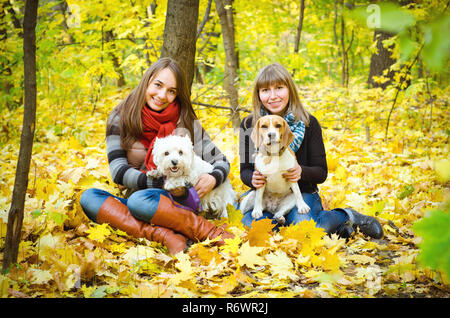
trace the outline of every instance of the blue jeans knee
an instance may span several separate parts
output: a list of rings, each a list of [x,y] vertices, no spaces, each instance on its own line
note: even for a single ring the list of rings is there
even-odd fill
[[[97,215],[99,211],[101,206],[107,198],[111,196],[119,199],[122,203],[126,204],[127,200],[122,198],[117,197],[113,195],[106,191],[99,189],[95,188],[86,189],[82,194],[80,198],[80,204],[83,210],[86,215],[91,221],[96,222]]]
[[[137,219],[149,223],[152,218],[156,212],[159,204],[160,196],[163,195],[167,195],[167,191],[162,189],[156,188],[147,188],[149,189],[139,190],[135,192],[129,197],[127,201],[127,205],[131,214]]]
[[[304,220],[308,220],[312,219],[316,222],[316,226],[324,229],[326,233],[333,233],[339,227],[347,221],[348,217],[345,212],[343,212],[339,209],[329,210],[323,210],[322,202],[319,194],[317,193],[303,193],[303,198],[310,208],[310,211],[306,214],[301,214],[297,213],[297,208],[294,206],[295,214],[292,210],[288,215],[286,219],[286,224],[297,224]]]

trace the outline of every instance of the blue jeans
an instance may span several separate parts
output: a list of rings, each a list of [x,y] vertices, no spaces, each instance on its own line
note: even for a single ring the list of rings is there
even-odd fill
[[[340,209],[336,209],[329,211],[323,210],[321,198],[317,192],[315,193],[301,193],[306,204],[310,207],[310,211],[306,214],[299,214],[296,205],[285,217],[286,222],[285,227],[292,224],[295,225],[302,221],[313,219],[316,223],[316,227],[321,227],[328,233],[333,233],[349,219],[347,213]],[[254,219],[251,215],[251,211],[247,211],[242,218],[242,223],[251,228],[251,224]],[[269,212],[263,212],[263,216],[257,220],[268,218],[273,220],[273,214]],[[273,224],[278,223],[274,219]]]
[[[120,198],[111,194],[106,191],[94,188],[83,191],[80,199],[80,203],[85,213],[92,221],[96,222],[97,218],[97,214],[105,200],[111,196],[116,198],[126,205],[133,216],[137,219],[146,222],[150,222],[151,219],[156,212],[159,204],[159,199],[161,195],[167,196],[166,190],[155,188],[150,188],[134,192],[128,199]]]

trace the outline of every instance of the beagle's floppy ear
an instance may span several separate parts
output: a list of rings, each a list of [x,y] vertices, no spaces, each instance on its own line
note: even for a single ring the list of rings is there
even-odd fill
[[[283,120],[283,122],[280,132],[282,135],[280,139],[283,147],[288,147],[295,137],[289,126],[286,121]]]
[[[253,128],[251,135],[251,139],[255,145],[256,148],[259,148],[261,142],[260,125],[261,120],[262,119],[258,120]]]

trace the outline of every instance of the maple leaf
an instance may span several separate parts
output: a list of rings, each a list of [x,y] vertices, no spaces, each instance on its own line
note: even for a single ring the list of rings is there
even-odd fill
[[[66,264],[79,264],[79,262],[74,250],[71,248],[67,246],[65,248],[61,249],[57,249],[55,250],[57,254],[58,254],[61,256],[60,261]]]
[[[313,246],[320,245],[320,241],[325,234],[326,234],[323,228],[316,227],[315,221],[311,219],[312,220],[305,220],[293,226],[285,227],[281,228],[280,232],[283,237],[287,239],[295,239],[301,242],[306,243],[310,241],[309,243],[313,245]]]
[[[219,247],[221,251],[234,255],[236,255],[238,251],[240,245],[242,241],[240,237],[236,235],[235,236],[235,237],[231,239],[226,239],[224,240],[225,244]]]
[[[356,210],[361,211],[363,208],[364,203],[366,202],[366,198],[363,196],[353,192],[351,193],[346,195],[346,203],[349,207],[350,206]]]
[[[236,210],[233,205],[229,204],[227,206],[228,219],[226,221],[228,225],[232,226],[236,226],[236,227],[241,229],[242,231],[244,228],[244,226],[241,221],[242,219],[242,215],[241,210]]]
[[[275,275],[282,279],[288,279],[295,280],[299,278],[293,271],[294,266],[291,260],[284,251],[278,250],[274,253],[270,253],[265,256],[265,258],[271,266],[271,272]]]
[[[122,253],[126,251],[126,248],[125,243],[122,243],[118,244],[112,244],[109,248],[111,252]]]
[[[195,278],[195,274],[194,269],[191,263],[189,255],[184,253],[179,253],[174,256],[177,260],[175,266],[180,272],[175,274],[170,280],[173,284],[177,285],[181,282]]]
[[[30,268],[28,271],[28,273],[32,275],[31,276],[30,282],[33,284],[44,284],[51,280],[53,278],[49,270],[42,270],[34,268]]]
[[[155,254],[154,249],[148,246],[138,245],[137,246],[131,247],[123,257],[128,263],[133,265],[143,260],[146,260],[153,257]]]
[[[259,253],[265,249],[264,247],[251,246],[247,240],[240,248],[239,251],[240,252],[237,258],[239,266],[246,266],[249,268],[255,268],[255,265],[262,265],[266,264],[266,261],[261,257],[257,255]]]
[[[365,264],[369,263],[370,264],[374,264],[376,260],[376,259],[367,255],[355,254],[351,255],[348,255],[345,259],[350,260],[358,264]]]
[[[321,256],[323,257],[321,267],[325,270],[329,271],[334,272],[338,271],[340,267],[340,260],[337,254],[331,253],[326,250],[322,252]]]
[[[261,219],[263,220],[256,221],[254,220],[251,225],[251,229],[247,232],[247,238],[251,246],[268,246],[270,237],[272,233],[272,229],[277,225],[273,224],[271,219]]]
[[[109,225],[106,223],[104,223],[100,225],[97,224],[85,231],[89,233],[88,238],[97,241],[101,243],[111,234],[111,232],[108,227]]]
[[[212,292],[221,296],[223,296],[229,293],[230,292],[237,286],[238,282],[235,276],[234,275],[230,275],[223,278],[222,281],[219,286],[213,289],[212,288]]]
[[[210,248],[204,246],[204,245],[200,244],[196,244],[196,246],[191,248],[189,252],[190,255],[196,258],[200,261],[202,265],[209,265],[213,259],[219,260],[220,256],[217,252],[218,251],[214,251]]]

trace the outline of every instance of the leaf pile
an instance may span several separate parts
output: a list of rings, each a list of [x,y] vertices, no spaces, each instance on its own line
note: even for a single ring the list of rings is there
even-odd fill
[[[195,243],[184,253],[171,257],[162,245],[143,239],[137,239],[107,225],[95,225],[85,217],[79,204],[79,197],[84,189],[98,187],[119,196],[123,194],[110,178],[106,156],[104,135],[106,115],[125,93],[111,94],[97,103],[95,111],[88,105],[75,101],[72,107],[58,107],[45,98],[40,100],[37,116],[38,120],[29,179],[22,237],[17,264],[11,267],[7,274],[0,276],[0,297],[386,297],[449,297],[448,279],[443,272],[421,267],[417,262],[422,240],[412,229],[413,224],[424,217],[427,210],[439,208],[448,198],[448,179],[445,175],[448,164],[448,91],[434,92],[440,97],[434,102],[432,128],[428,131],[429,106],[424,95],[404,93],[399,100],[399,105],[391,120],[388,142],[384,142],[385,119],[389,110],[392,93],[358,87],[346,90],[323,84],[301,88],[301,94],[309,110],[316,116],[323,127],[329,172],[328,180],[320,186],[324,207],[329,208],[349,206],[380,219],[385,235],[383,239],[373,240],[358,233],[347,241],[334,235],[328,236],[311,221],[273,231],[273,224],[267,220],[255,222],[250,230],[243,227],[239,210],[229,207],[229,219],[215,221],[218,225],[226,222],[235,239],[226,239],[224,246],[218,247],[209,241]],[[229,126],[227,115],[220,110],[196,109],[197,113],[204,126],[232,164],[230,179],[236,191],[241,194],[247,189],[239,180],[238,136]],[[3,253],[7,216],[9,209],[19,145],[19,135],[4,129],[0,133],[0,142],[2,150],[0,184],[0,246]],[[11,112],[5,111],[0,114],[0,120],[16,127],[21,127],[21,111]],[[247,96],[242,105],[250,105]]]

